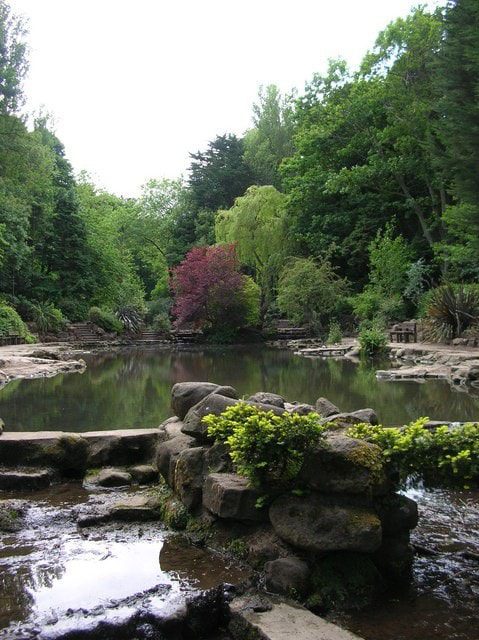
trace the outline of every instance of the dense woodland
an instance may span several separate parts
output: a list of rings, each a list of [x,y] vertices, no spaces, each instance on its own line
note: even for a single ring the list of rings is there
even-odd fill
[[[41,332],[60,329],[64,323],[90,319],[107,330],[136,329],[142,322],[166,331],[171,324],[200,326],[217,339],[232,339],[239,328],[266,326],[281,317],[309,326],[314,332],[378,326],[413,317],[461,311],[437,336],[449,337],[461,334],[479,315],[479,3],[475,0],[457,0],[432,12],[420,7],[384,28],[356,71],[348,68],[343,60],[331,60],[326,75],[315,74],[303,91],[284,95],[273,85],[261,88],[252,115],[252,127],[241,138],[228,132],[217,136],[203,150],[192,153],[187,178],[149,180],[138,199],[121,198],[97,188],[85,174],[74,175],[65,150],[46,116],[33,117],[23,112],[22,82],[28,69],[27,36],[22,19],[13,15],[7,1],[0,2],[0,332],[27,332],[18,316]]]

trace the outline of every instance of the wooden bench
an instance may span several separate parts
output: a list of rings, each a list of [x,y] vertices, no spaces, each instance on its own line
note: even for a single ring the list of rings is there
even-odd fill
[[[393,342],[395,337],[397,343],[403,342],[401,343],[417,342],[417,326],[415,322],[405,322],[398,324],[394,325],[390,331],[389,330],[390,341]]]

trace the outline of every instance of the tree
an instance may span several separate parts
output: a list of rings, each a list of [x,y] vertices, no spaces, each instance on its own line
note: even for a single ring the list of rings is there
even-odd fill
[[[240,271],[234,245],[218,245],[213,247],[196,247],[190,250],[184,261],[172,271],[171,285],[174,295],[173,315],[176,317],[175,324],[178,328],[187,323],[191,323],[204,328],[218,328],[222,326],[237,328],[246,325],[249,311],[246,303],[251,297],[251,292],[248,288],[246,277]],[[245,284],[248,289],[244,294]]]
[[[411,253],[410,248],[401,235],[393,237],[393,228],[389,223],[383,231],[379,231],[369,247],[369,253],[371,269],[369,278],[371,285],[380,291],[382,295],[386,296],[397,295],[402,296],[406,287],[408,274],[411,264]]]
[[[214,211],[231,207],[236,197],[242,195],[253,182],[253,177],[243,158],[243,141],[231,134],[224,134],[208,144],[208,148],[204,151],[190,154],[191,159],[189,183],[196,211],[205,210]]]
[[[267,304],[271,302],[278,274],[282,267],[284,259],[288,254],[288,239],[286,213],[286,197],[272,186],[251,186],[242,197],[237,198],[233,207],[226,211],[219,211],[216,218],[215,227],[216,241],[221,242],[235,243],[238,257],[241,263],[250,268],[263,293],[263,300]]]
[[[265,88],[259,87],[258,102],[253,105],[253,119],[254,127],[246,133],[244,140],[244,159],[254,175],[256,184],[272,185],[279,189],[281,188],[281,179],[278,169],[282,159],[293,154],[294,148],[292,141],[294,114],[292,96],[283,96],[276,85],[269,85]]]
[[[277,303],[280,310],[293,322],[301,325],[305,324],[310,326],[316,332],[321,330],[325,322],[332,314],[347,292],[347,285],[346,281],[338,277],[331,265],[328,261],[317,262],[311,258],[293,258],[285,267],[281,274],[279,281]]]
[[[437,75],[438,109],[440,116],[437,121],[436,130],[445,151],[441,157],[443,168],[451,175],[451,190],[455,201],[447,209],[443,216],[449,235],[438,248],[438,253],[446,258],[450,265],[449,278],[472,280],[479,279],[479,84],[479,6],[476,0],[457,0],[448,5],[445,16],[443,45],[438,57]]]
[[[18,110],[22,103],[22,82],[28,68],[28,63],[26,57],[26,45],[24,41],[26,32],[23,20],[12,13],[9,4],[4,0],[0,0],[0,113],[4,115],[12,113]]]

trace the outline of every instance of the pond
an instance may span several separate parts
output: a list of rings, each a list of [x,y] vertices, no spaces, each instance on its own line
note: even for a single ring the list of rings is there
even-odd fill
[[[0,391],[0,413],[9,431],[34,430],[57,430],[76,431],[147,427],[155,427],[170,415],[170,388],[177,381],[210,381],[232,386],[246,396],[260,390],[278,393],[290,400],[312,403],[320,396],[328,398],[344,412],[372,406],[377,411],[380,421],[385,425],[403,424],[424,415],[437,420],[459,421],[477,420],[479,416],[479,398],[451,387],[446,380],[431,380],[426,382],[400,381],[378,381],[375,376],[375,369],[391,366],[389,362],[357,364],[348,360],[310,359],[296,356],[291,351],[271,349],[258,345],[241,347],[207,347],[170,350],[139,348],[96,354],[84,354],[88,369],[82,374],[63,374],[53,378],[13,381]]]

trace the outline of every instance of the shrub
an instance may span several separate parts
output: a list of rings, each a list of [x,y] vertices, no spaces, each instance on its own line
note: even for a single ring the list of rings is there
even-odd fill
[[[55,332],[61,331],[66,326],[66,321],[61,310],[56,308],[53,304],[37,302],[30,305],[30,314],[37,328],[40,333]]]
[[[121,322],[110,312],[101,309],[97,307],[93,307],[89,309],[89,314],[88,316],[90,321],[106,331],[107,332],[114,332],[119,333],[123,330],[123,326]]]
[[[392,295],[386,296],[378,289],[368,285],[360,294],[350,298],[354,314],[361,321],[371,321],[378,325],[385,325],[394,320],[400,320],[404,318],[405,309],[402,299],[396,295]]]
[[[472,285],[445,285],[428,292],[425,304],[426,308],[426,319],[424,325],[424,332],[427,339],[439,342],[447,341],[459,336],[467,329],[473,326],[479,325],[479,287]]]
[[[329,331],[327,340],[327,344],[334,345],[332,344],[337,344],[341,343],[342,339],[342,332],[341,327],[337,321],[332,321],[329,327]]]
[[[0,301],[0,336],[7,336],[10,334],[20,335],[26,342],[33,342],[34,340],[27,327],[17,312],[14,308]]]
[[[454,428],[441,426],[433,430],[426,428],[427,418],[421,418],[402,428],[393,428],[363,424],[355,426],[348,430],[348,435],[355,438],[364,439],[380,446],[386,459],[394,462],[400,473],[403,480],[410,475],[419,476],[430,482],[467,485],[471,481],[477,483],[479,479],[479,424],[468,423]]]
[[[372,327],[360,329],[359,340],[361,352],[368,357],[378,355],[385,350],[387,343],[387,336],[380,328],[373,326]]]
[[[69,298],[63,298],[58,301],[57,306],[62,311],[63,315],[71,321],[76,322],[85,320],[88,316],[89,309],[88,302],[82,300],[78,300]]]
[[[281,416],[276,415],[271,411],[266,412],[254,406],[243,403],[239,403],[227,409],[220,416],[210,415],[204,417],[203,422],[208,426],[208,434],[218,441],[228,445],[231,457],[239,473],[250,479],[254,485],[266,487],[286,485],[296,478],[302,466],[305,453],[321,440],[324,428],[320,423],[320,417],[315,412],[304,416],[293,413],[285,413]]]

